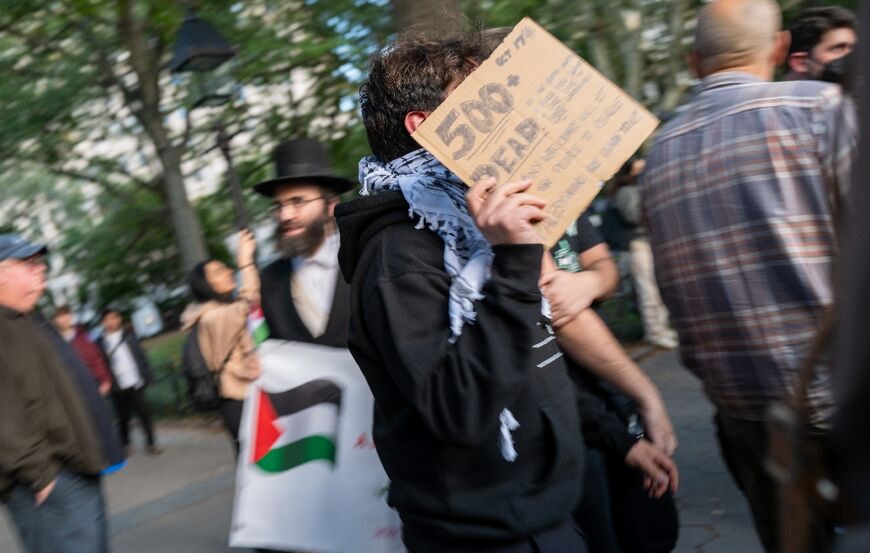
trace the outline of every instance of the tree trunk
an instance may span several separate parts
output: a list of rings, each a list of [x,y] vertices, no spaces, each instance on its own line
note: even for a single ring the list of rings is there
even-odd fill
[[[585,18],[589,25],[588,37],[589,45],[593,66],[604,75],[613,81],[617,81],[606,38],[606,30],[596,11],[594,2],[588,1],[584,1],[581,6],[584,11]]]
[[[395,25],[398,32],[413,30],[447,34],[461,31],[465,29],[467,25],[459,5],[459,0],[391,0],[393,9]]]
[[[688,88],[688,84],[680,82],[680,74],[685,71],[686,55],[683,43],[688,6],[686,0],[672,0],[672,3],[668,25],[670,33],[669,55],[666,66],[667,74],[664,80],[664,91],[659,107],[664,114],[669,113],[676,107]]]
[[[641,100],[641,90],[644,74],[641,47],[641,31],[643,27],[643,14],[641,5],[638,1],[634,0],[628,3],[628,8],[621,11],[620,16],[622,27],[624,31],[624,37],[620,42],[620,48],[622,52],[624,72],[624,87],[626,92],[636,100]]]
[[[141,108],[132,110],[154,145],[161,164],[167,201],[175,237],[185,271],[190,271],[196,264],[207,259],[208,254],[201,225],[187,197],[181,165],[184,145],[174,145],[164,124],[160,104],[159,73],[160,69],[159,48],[149,43],[145,36],[142,24],[134,18],[132,0],[120,0],[118,5],[119,11],[119,33],[130,54],[130,63],[137,77],[138,87],[135,93],[127,89],[124,93],[129,106],[135,94],[141,102]]]
[[[208,258],[208,253],[205,243],[203,231],[199,220],[187,197],[181,165],[181,156],[177,147],[171,147],[160,154],[160,159],[163,170],[163,179],[167,201],[174,233],[184,269],[187,273],[198,263]]]

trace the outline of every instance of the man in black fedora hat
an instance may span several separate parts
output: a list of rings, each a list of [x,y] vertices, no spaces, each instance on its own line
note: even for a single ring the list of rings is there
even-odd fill
[[[276,221],[276,241],[281,257],[264,268],[260,273],[261,307],[269,330],[270,338],[345,348],[349,321],[349,287],[339,275],[337,256],[339,247],[339,238],[333,215],[340,194],[353,188],[352,182],[333,175],[324,147],[317,140],[302,138],[280,143],[275,149],[276,177],[254,185],[257,192],[272,199],[272,211]],[[278,550],[257,549],[257,553],[265,553]]]
[[[353,188],[352,182],[333,175],[323,146],[317,140],[302,138],[279,144],[275,151],[277,174],[275,178],[255,185],[254,190],[273,199],[273,212],[277,223],[276,238],[282,257],[264,268],[261,274],[261,301],[264,314],[272,338],[313,343],[336,347],[346,347],[346,331],[348,324],[348,286],[339,276],[337,260],[339,239],[334,222],[333,211],[338,202],[338,195]]]

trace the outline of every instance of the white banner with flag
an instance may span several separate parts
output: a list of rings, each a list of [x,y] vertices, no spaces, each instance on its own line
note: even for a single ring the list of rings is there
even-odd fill
[[[263,370],[261,378],[250,387],[243,411],[240,435],[241,449],[237,472],[236,491],[230,546],[300,551],[307,553],[402,553],[400,517],[385,503],[389,482],[377,455],[371,437],[373,398],[365,380],[348,350],[301,343],[267,340],[258,349]]]

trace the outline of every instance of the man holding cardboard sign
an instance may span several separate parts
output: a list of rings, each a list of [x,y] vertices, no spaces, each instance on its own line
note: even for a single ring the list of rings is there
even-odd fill
[[[586,393],[575,394],[538,289],[544,238],[536,224],[576,218],[574,197],[587,177],[545,183],[557,193],[552,203],[529,192],[532,180],[515,178],[516,165],[500,154],[489,174],[468,191],[473,174],[461,177],[415,143],[410,136],[489,53],[482,36],[442,41],[405,39],[383,50],[375,59],[361,93],[362,111],[374,156],[361,161],[360,174],[366,198],[338,206],[335,215],[344,240],[339,256],[342,273],[351,283],[351,325],[348,346],[369,382],[377,404],[373,433],[380,457],[392,482],[388,500],[402,515],[405,543],[411,552],[581,552],[587,549],[569,519],[581,491],[583,446],[576,403],[597,401]],[[480,128],[505,127],[506,144],[516,156],[541,146],[548,155],[556,142],[543,142],[556,123],[531,124],[528,116],[513,124],[490,120],[515,99],[502,88],[485,85],[465,109]],[[447,124],[438,131],[451,141],[464,136],[458,152],[473,148],[470,126]],[[604,127],[616,114],[610,101],[593,119]],[[666,474],[654,482],[654,493],[663,493],[669,482]],[[635,113],[616,129],[639,122]],[[513,167],[514,174],[498,174]]]
[[[482,183],[470,192],[476,217],[468,209],[465,183],[412,140],[409,132],[443,101],[446,91],[474,69],[475,41],[460,39],[444,42],[405,40],[380,53],[361,92],[364,118],[375,157],[361,161],[363,192],[371,197],[340,205],[335,212],[343,238],[339,259],[343,274],[351,283],[351,324],[348,345],[372,389],[377,404],[372,435],[391,482],[389,501],[402,516],[404,542],[412,553],[473,552],[585,552],[587,547],[569,519],[580,494],[583,447],[574,394],[561,354],[542,313],[541,296],[537,286],[543,247],[532,225],[543,218],[544,201],[525,193],[531,182]]]

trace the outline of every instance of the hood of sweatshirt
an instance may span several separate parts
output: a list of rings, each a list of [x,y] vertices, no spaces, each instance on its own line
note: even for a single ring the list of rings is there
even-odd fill
[[[393,224],[406,223],[418,219],[409,215],[409,206],[400,191],[389,191],[339,204],[334,211],[341,238],[341,244],[338,257],[340,269],[345,280],[351,282],[363,251],[368,242],[382,229]]]

